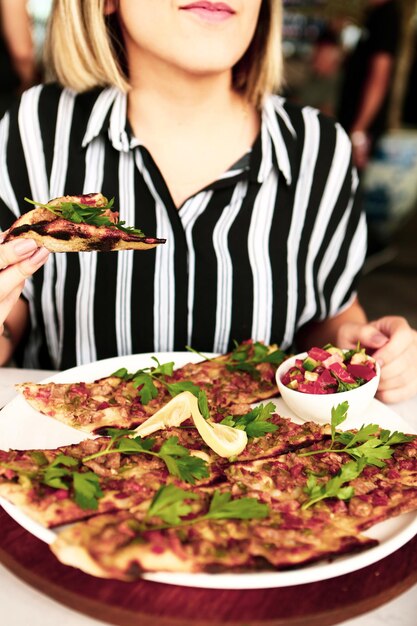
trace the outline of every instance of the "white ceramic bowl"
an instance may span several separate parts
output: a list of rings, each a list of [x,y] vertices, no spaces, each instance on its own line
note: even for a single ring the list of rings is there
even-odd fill
[[[307,353],[301,353],[289,358],[282,363],[277,370],[276,375],[277,384],[282,398],[292,412],[305,421],[314,421],[320,423],[330,423],[331,417],[331,409],[344,401],[348,401],[349,405],[347,417],[352,418],[358,417],[365,412],[375,395],[379,384],[380,376],[380,366],[376,362],[376,376],[366,383],[361,386],[351,390],[322,395],[305,393],[294,390],[287,387],[280,381],[283,376],[294,364],[296,360],[306,358]],[[345,421],[342,428],[348,426]]]

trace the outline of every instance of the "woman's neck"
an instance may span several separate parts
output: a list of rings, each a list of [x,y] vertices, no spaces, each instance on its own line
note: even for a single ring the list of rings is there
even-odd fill
[[[151,64],[142,63],[139,74],[131,76],[132,88],[128,95],[128,116],[134,134],[151,153],[163,176],[176,206],[180,207],[185,200],[215,180],[244,154],[254,142],[260,126],[259,115],[243,96],[234,91],[231,84],[231,71],[207,76],[192,76],[184,72],[164,71],[164,66],[157,68]]]
[[[130,121],[135,131],[140,131],[140,127],[155,127],[161,129],[161,124],[174,125],[201,128],[201,122],[205,126],[235,114],[247,105],[241,96],[233,90],[231,82],[231,72],[225,72],[214,75],[199,76],[158,66],[143,64],[137,75],[131,78],[132,87],[128,97],[128,112]]]

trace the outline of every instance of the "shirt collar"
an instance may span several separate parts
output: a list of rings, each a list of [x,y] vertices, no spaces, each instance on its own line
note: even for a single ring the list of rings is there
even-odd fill
[[[261,149],[260,159],[253,174],[258,183],[262,183],[268,175],[271,169],[275,166],[281,171],[288,185],[292,183],[292,169],[291,164],[296,142],[296,134],[289,117],[284,107],[284,99],[276,95],[266,98],[262,111],[261,138]],[[110,141],[115,149],[125,153],[141,144],[139,140],[132,136],[127,120],[127,94],[114,87],[110,87],[101,91],[93,107],[82,143],[82,147],[87,147],[90,142],[101,133],[107,130]]]
[[[127,152],[140,143],[128,132],[127,115],[127,94],[114,87],[110,87],[101,91],[93,107],[82,143],[83,148],[88,146],[90,142],[103,132],[107,131],[109,139],[115,149],[122,152]]]
[[[276,95],[267,97],[263,106],[262,113],[261,140],[261,157],[256,177],[258,182],[261,183],[265,180],[271,169],[275,165],[282,173],[288,185],[292,183],[292,164],[294,157],[294,153],[296,142],[296,133],[292,125],[289,117],[284,107],[284,99]]]

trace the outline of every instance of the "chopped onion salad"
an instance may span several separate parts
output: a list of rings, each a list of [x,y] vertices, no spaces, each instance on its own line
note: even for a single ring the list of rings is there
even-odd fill
[[[296,360],[295,365],[288,370],[281,378],[282,383],[289,388],[303,393],[318,394],[328,394],[346,391],[357,388],[369,381],[376,376],[376,368],[375,359],[365,353],[365,349],[359,347],[353,350],[343,350],[328,344],[323,348],[313,347],[307,353],[306,358]]]

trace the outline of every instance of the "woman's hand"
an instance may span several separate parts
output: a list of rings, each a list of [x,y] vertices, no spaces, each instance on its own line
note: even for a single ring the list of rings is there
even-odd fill
[[[337,339],[337,345],[347,348],[354,348],[358,341],[381,364],[381,379],[377,394],[377,398],[386,403],[393,403],[405,400],[417,393],[417,331],[411,328],[405,318],[394,316],[387,316],[365,324],[350,322],[343,323],[338,330]]]
[[[24,285],[25,279],[29,277],[44,264],[48,257],[49,253],[45,248],[38,248],[35,241],[28,239],[18,239],[5,243],[0,243],[0,340],[0,364],[6,362],[10,357],[17,342],[25,329],[20,327],[22,323],[22,315],[16,316],[10,315],[20,296]],[[3,335],[5,320],[8,319],[8,330],[7,337]]]

